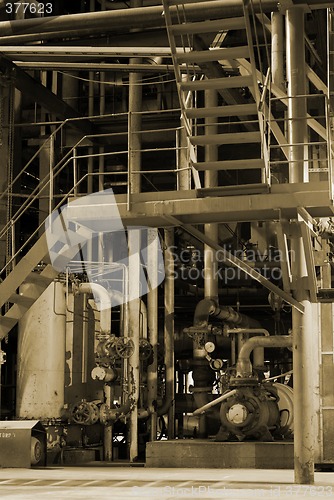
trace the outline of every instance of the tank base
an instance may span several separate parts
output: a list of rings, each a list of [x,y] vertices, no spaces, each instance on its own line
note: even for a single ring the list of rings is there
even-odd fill
[[[294,463],[293,442],[278,441],[274,442],[217,442],[206,440],[191,440],[179,439],[181,440],[158,441],[147,443],[146,448],[146,467],[187,468],[242,468],[265,469],[271,468],[276,469],[293,469]]]

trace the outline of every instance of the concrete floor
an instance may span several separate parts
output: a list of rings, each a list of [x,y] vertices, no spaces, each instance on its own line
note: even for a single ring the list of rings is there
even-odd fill
[[[191,499],[204,500],[214,498],[231,500],[289,498],[299,499],[316,498],[334,498],[334,472],[316,472],[314,486],[301,486],[293,484],[293,470],[207,469],[158,469],[139,467],[122,467],[112,466],[94,467],[90,466],[80,467],[57,467],[42,469],[0,469],[0,499],[58,499],[94,499],[107,498],[111,500],[133,500],[137,498],[141,500],[170,500],[174,499],[187,500]]]

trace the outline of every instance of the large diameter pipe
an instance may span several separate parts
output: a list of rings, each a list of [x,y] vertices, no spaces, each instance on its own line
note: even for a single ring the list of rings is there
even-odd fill
[[[174,277],[174,257],[173,253],[174,243],[174,236],[173,229],[165,229],[165,273],[164,290],[165,294],[164,299],[165,306],[164,329],[164,354],[166,369],[166,400],[174,402],[175,396],[175,379],[174,356],[174,286],[175,282]],[[168,438],[173,440],[175,432],[175,405],[173,404],[169,407],[168,414]]]
[[[194,317],[194,325],[200,326],[208,323],[209,317],[211,316],[221,320],[227,323],[235,325],[239,327],[252,328],[259,328],[260,326],[259,322],[243,314],[236,311],[230,306],[220,306],[215,300],[207,298],[199,302],[196,307]]]
[[[81,30],[99,30],[104,29],[108,31],[117,31],[121,28],[158,27],[165,26],[165,20],[162,6],[153,6],[149,7],[137,7],[137,8],[102,11],[90,13],[71,14],[59,16],[50,16],[42,18],[0,22],[0,32],[2,36],[25,34],[41,34],[45,32],[49,33],[59,31],[63,32],[67,30],[73,31],[73,26],[77,26],[77,33],[79,34]],[[222,0],[218,1],[207,1],[205,7],[208,18],[232,17],[242,15],[243,11],[241,0]],[[203,18],[203,5],[196,4],[189,4],[184,7],[186,17],[190,21]],[[263,10],[269,12],[277,10],[277,2],[269,0],[262,0]],[[260,0],[254,1],[254,7],[259,13],[260,7]]]
[[[155,406],[157,401],[158,377],[158,287],[153,287],[149,292],[147,296],[148,314],[148,326],[149,340],[152,346],[153,352],[153,361],[148,367],[147,376],[148,406],[151,414],[150,439],[152,441],[157,439],[157,414]],[[157,229],[148,229],[148,260],[150,263],[152,276],[157,278],[158,274],[158,250],[159,243]]]
[[[254,337],[248,340],[242,347],[239,354],[236,367],[237,375],[238,377],[247,378],[252,376],[252,365],[250,360],[250,356],[253,350],[257,347],[264,347],[272,348],[276,347],[280,348],[292,346],[292,336],[284,336],[282,335],[280,336],[258,337]]]
[[[79,294],[93,294],[95,302],[97,307],[100,312],[100,329],[102,333],[109,334],[111,333],[111,298],[109,293],[103,286],[96,283],[80,283],[76,289]]]
[[[269,334],[268,330],[261,328],[247,329],[249,328],[236,328],[230,329],[225,330],[225,333],[230,334],[234,334],[259,335],[263,335],[269,338]],[[254,368],[263,368],[264,364],[264,346],[254,348],[253,359],[254,364]],[[240,348],[241,350],[241,345]]]
[[[313,374],[311,357],[314,334],[313,328],[312,309],[308,291],[305,286],[305,281],[308,274],[307,269],[303,242],[301,237],[291,238],[291,254],[293,258],[291,267],[294,283],[294,298],[301,302],[304,307],[304,315],[293,308],[292,315],[293,347],[294,391],[294,456],[295,482],[299,484],[314,484],[314,461],[315,439],[312,380]],[[289,143],[289,158],[290,162],[289,177],[291,183],[308,182],[307,147],[302,143],[307,142],[307,109],[305,97],[295,97],[306,95],[305,47],[304,43],[305,27],[305,12],[303,7],[290,7],[286,13],[286,36],[288,93]]]

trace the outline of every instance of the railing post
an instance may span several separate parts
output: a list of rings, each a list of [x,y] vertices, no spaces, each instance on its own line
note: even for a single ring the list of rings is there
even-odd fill
[[[75,198],[77,195],[77,148],[74,148],[73,151],[73,191]]]

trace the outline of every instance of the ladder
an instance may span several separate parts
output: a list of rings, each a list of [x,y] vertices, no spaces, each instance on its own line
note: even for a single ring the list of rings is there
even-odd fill
[[[183,121],[189,138],[191,167],[198,172],[215,171],[225,171],[217,188],[199,188],[199,195],[218,194],[233,194],[239,186],[243,186],[243,190],[250,193],[267,191],[270,182],[269,177],[268,156],[264,126],[264,117],[259,110],[261,99],[257,78],[252,32],[248,2],[244,1],[244,16],[235,18],[206,19],[205,0],[199,0],[195,4],[203,4],[203,18],[192,22],[187,14],[187,0],[163,0],[164,13],[171,51]],[[228,30],[240,30],[243,34],[240,38],[245,42],[238,46],[222,47]],[[200,92],[211,89],[217,91],[219,96],[218,106],[206,107]],[[201,148],[214,144],[220,148],[218,161],[206,161]],[[215,118],[218,128],[218,133],[210,133],[210,129],[205,122],[206,118]],[[240,66],[239,59],[249,60],[251,69],[248,73]]]

